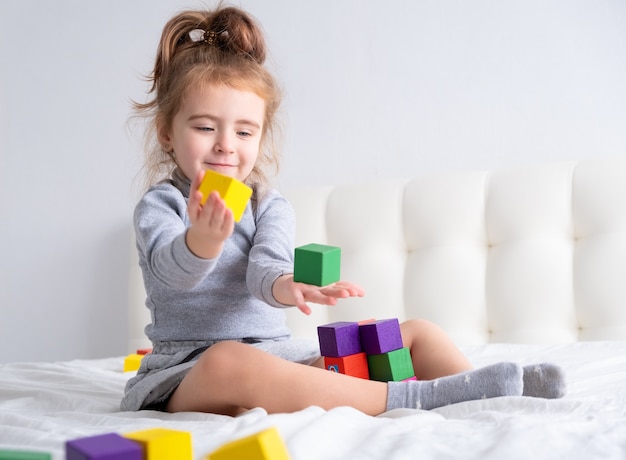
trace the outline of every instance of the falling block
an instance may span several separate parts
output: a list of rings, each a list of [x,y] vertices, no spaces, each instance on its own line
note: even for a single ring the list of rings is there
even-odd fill
[[[252,194],[252,189],[243,183],[232,177],[226,176],[211,170],[206,170],[203,180],[199,187],[199,191],[203,193],[202,203],[204,203],[212,191],[217,191],[222,199],[225,201],[226,205],[232,212],[236,222],[240,221],[249,200]]]
[[[369,374],[367,356],[365,352],[361,352],[356,354],[340,357],[334,357],[324,356],[324,360],[325,368],[328,370],[344,374],[365,379],[369,379]]]
[[[355,354],[362,351],[359,333],[359,327],[357,322],[335,322],[320,326],[317,329],[321,355],[331,357],[341,357]]]
[[[143,354],[130,354],[125,357],[124,362],[124,369],[123,367],[124,372],[135,371],[139,369],[141,361],[144,356]]]
[[[53,456],[49,453],[39,452],[18,450],[0,450],[0,460],[51,460]]]
[[[384,319],[360,324],[359,329],[361,343],[363,350],[368,354],[380,354],[399,349],[403,347],[400,327],[398,319]]]
[[[384,382],[393,381],[400,381],[408,379],[415,375],[409,349],[405,347],[381,354],[367,355],[370,379]]]
[[[142,348],[136,350],[136,354],[143,355],[149,354],[151,353],[153,349],[151,348]]]
[[[276,428],[270,428],[256,434],[233,441],[222,446],[204,459],[207,460],[237,460],[241,459],[250,460],[289,460],[289,454]]]
[[[340,280],[341,248],[313,243],[295,248],[294,263],[294,281],[319,286],[324,286]]]
[[[190,432],[174,430],[163,428],[155,428],[144,430],[122,434],[124,437],[139,444],[144,454],[143,460],[192,460],[192,441]]]
[[[110,433],[67,441],[65,445],[66,460],[107,460],[111,459],[122,460],[143,460],[143,452],[141,448],[138,444],[115,433]]]

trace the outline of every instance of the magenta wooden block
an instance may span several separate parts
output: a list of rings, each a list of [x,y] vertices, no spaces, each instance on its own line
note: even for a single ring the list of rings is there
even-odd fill
[[[107,434],[99,435],[67,441],[65,446],[66,454],[66,460],[143,460],[144,455],[141,446],[137,443],[115,433],[109,433]]]
[[[386,353],[403,347],[402,339],[401,335],[399,322],[397,318],[380,320],[362,324],[359,328],[360,337],[362,349],[369,355]]]
[[[362,351],[360,340],[358,323],[354,322],[336,322],[318,326],[318,336],[320,347],[321,356],[336,357],[342,357],[358,353]]]

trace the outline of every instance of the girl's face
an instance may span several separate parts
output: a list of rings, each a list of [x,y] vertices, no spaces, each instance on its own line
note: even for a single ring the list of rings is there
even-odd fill
[[[200,170],[210,169],[219,173],[244,181],[253,169],[259,152],[265,112],[265,101],[253,92],[237,90],[226,86],[209,86],[201,90],[197,89],[189,91],[179,111],[174,117],[169,132],[160,133],[161,144],[169,144],[173,150],[176,162],[188,179],[193,179]]]

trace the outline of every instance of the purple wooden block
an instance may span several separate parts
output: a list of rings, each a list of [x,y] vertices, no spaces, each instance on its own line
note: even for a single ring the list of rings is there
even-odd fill
[[[359,334],[359,327],[357,322],[337,322],[327,324],[322,326],[318,326],[318,335],[321,355],[331,357],[342,357],[362,352]]]
[[[369,355],[386,353],[403,347],[399,323],[398,319],[393,318],[375,321],[364,324],[359,327],[360,339],[363,350]]]
[[[66,442],[66,460],[143,460],[143,450],[139,444],[120,435],[115,433],[106,434],[83,438],[78,439]]]

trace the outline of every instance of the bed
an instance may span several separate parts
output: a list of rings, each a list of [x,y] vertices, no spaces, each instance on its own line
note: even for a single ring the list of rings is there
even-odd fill
[[[108,432],[123,433],[148,428],[162,427],[192,432],[194,458],[202,459],[224,443],[276,426],[293,459],[519,458],[618,459],[626,456],[626,158],[608,158],[494,171],[467,171],[358,184],[304,188],[284,191],[294,204],[298,217],[297,245],[314,242],[342,247],[342,277],[362,284],[367,292],[363,299],[351,299],[332,309],[316,307],[310,317],[289,310],[288,320],[296,336],[316,340],[316,325],[342,320],[423,317],[437,322],[450,334],[477,367],[499,361],[515,361],[524,364],[540,361],[553,361],[564,367],[568,382],[568,395],[558,400],[512,397],[465,402],[427,411],[403,409],[372,417],[346,406],[327,411],[314,406],[295,413],[269,415],[259,407],[235,418],[199,413],[120,412],[119,404],[125,384],[134,372],[123,372],[123,356],[92,360],[11,363],[0,366],[0,450],[19,449],[52,453],[52,459],[64,459],[64,441]],[[129,294],[129,353],[147,345],[141,331],[147,319],[141,284],[131,250],[131,290]]]

